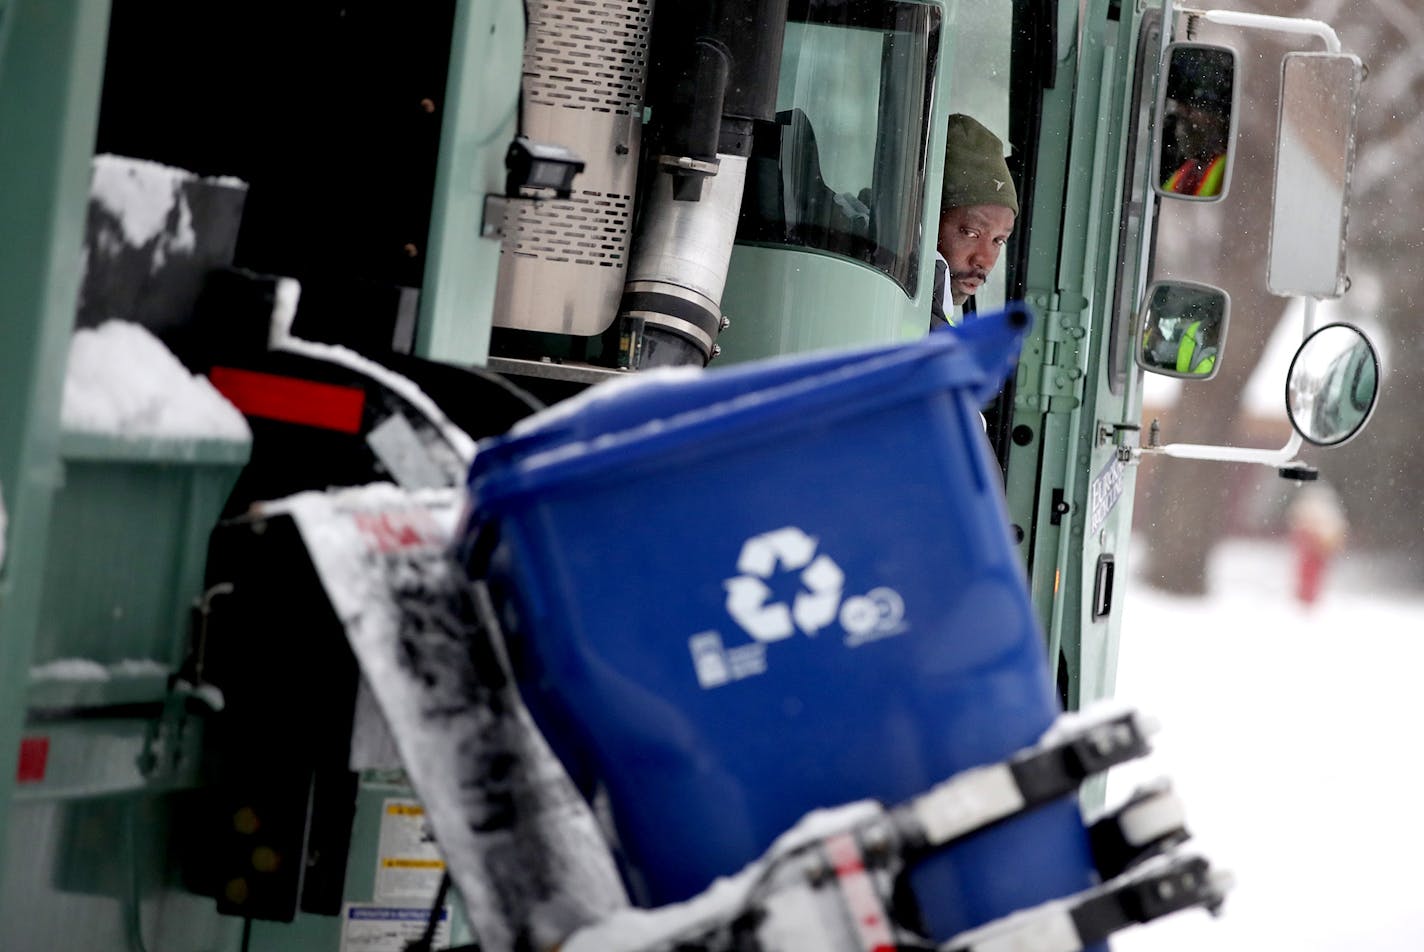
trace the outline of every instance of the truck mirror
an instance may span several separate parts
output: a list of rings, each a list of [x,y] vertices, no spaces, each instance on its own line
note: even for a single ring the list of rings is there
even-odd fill
[[[1270,248],[1267,281],[1269,291],[1282,296],[1305,295],[1322,299],[1339,297],[1346,289],[1344,247],[1348,195],[1354,155],[1356,114],[1362,70],[1360,60],[1349,53],[1288,53],[1283,62]]]
[[[1223,289],[1182,281],[1154,282],[1149,289],[1139,325],[1140,329],[1137,362],[1142,369],[1167,376],[1203,380],[1212,378],[1219,368],[1219,358],[1225,343],[1230,307],[1229,297]]]
[[[1227,194],[1232,162],[1232,147],[1236,139],[1237,53],[1228,47],[1194,43],[1174,43],[1169,45],[1163,74],[1159,81],[1159,132],[1156,142],[1154,190],[1163,197],[1203,202],[1218,202]]]
[[[1295,355],[1288,371],[1285,394],[1287,411],[1292,425],[1305,440],[1320,446],[1335,446],[1345,443],[1363,429],[1378,399],[1379,358],[1369,339],[1355,326],[1341,323],[1322,326],[1304,340]]]

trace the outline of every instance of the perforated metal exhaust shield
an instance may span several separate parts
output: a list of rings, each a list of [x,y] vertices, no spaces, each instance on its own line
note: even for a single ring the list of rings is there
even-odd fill
[[[568,200],[512,200],[506,205],[494,322],[497,326],[588,336],[603,332],[615,318],[626,278],[647,67],[653,0],[529,0],[523,83],[522,132],[533,140],[558,144],[576,152],[587,163]]]

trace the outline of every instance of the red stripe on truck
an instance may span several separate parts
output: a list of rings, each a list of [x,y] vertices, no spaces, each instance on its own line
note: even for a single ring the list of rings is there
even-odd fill
[[[209,375],[214,386],[245,415],[348,433],[359,433],[366,394],[362,389],[228,367],[214,367]]]
[[[49,749],[49,738],[44,736],[22,737],[20,744],[16,777],[17,783],[33,783],[43,781],[46,774]]]

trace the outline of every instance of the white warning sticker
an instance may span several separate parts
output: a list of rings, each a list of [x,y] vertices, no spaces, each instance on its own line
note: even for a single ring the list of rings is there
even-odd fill
[[[424,808],[416,800],[389,798],[383,801],[378,847],[378,860],[373,898],[378,902],[432,902],[438,889],[445,867],[426,817]]]
[[[422,936],[429,922],[430,908],[391,906],[360,903],[347,903],[343,905],[340,952],[404,952],[408,944]],[[450,912],[447,906],[439,910],[433,948],[447,948],[451,940]]]

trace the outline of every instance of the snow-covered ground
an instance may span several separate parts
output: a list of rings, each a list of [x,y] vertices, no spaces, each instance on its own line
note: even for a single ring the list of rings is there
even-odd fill
[[[1209,569],[1209,595],[1195,600],[1169,596],[1134,578],[1126,594],[1117,696],[1161,720],[1152,759],[1116,771],[1109,782],[1110,803],[1153,774],[1167,774],[1184,802],[1197,850],[1235,875],[1236,884],[1219,919],[1195,911],[1123,934],[1112,943],[1116,952],[1275,952],[1417,952],[1424,947],[1424,703],[1424,593],[1398,583],[1385,564],[1355,556],[1333,565],[1320,601],[1308,610],[1293,600],[1291,551],[1283,544],[1236,541],[1219,546]]]

